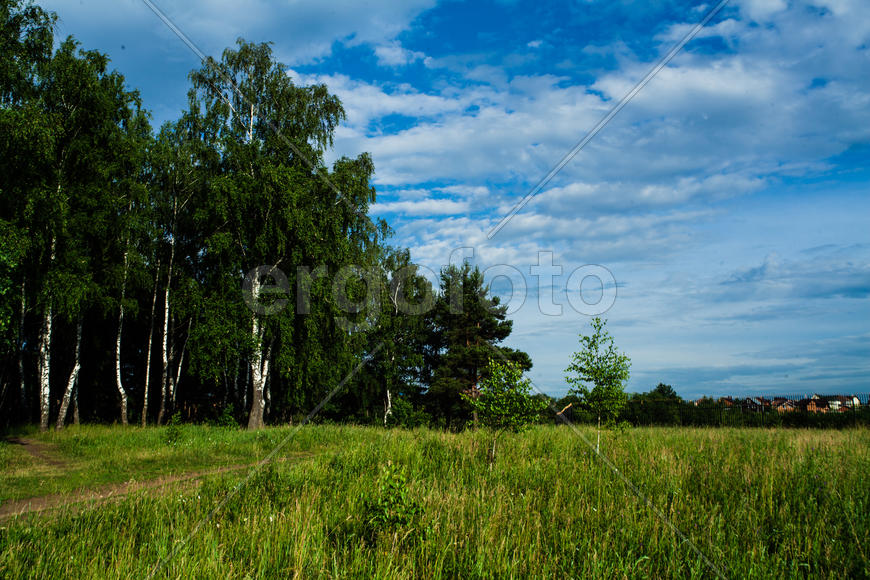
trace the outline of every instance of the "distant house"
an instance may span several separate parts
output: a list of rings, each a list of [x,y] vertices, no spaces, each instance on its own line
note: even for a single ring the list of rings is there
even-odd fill
[[[850,396],[837,395],[831,396],[822,397],[827,403],[829,409],[833,412],[845,412],[857,409],[860,405],[860,400],[855,396]]]
[[[779,396],[771,399],[761,396],[741,398],[735,398],[728,396],[718,398],[714,402],[726,409],[734,409],[743,412],[756,412],[775,411],[781,413],[799,411],[815,413],[841,413],[856,410],[861,406],[861,401],[858,396],[852,395],[821,395],[816,393],[810,396],[801,399]],[[703,397],[694,401],[695,406],[714,403],[713,399]]]
[[[754,397],[752,400],[758,409],[767,409],[771,407],[771,400],[764,397]]]
[[[742,410],[751,412],[760,411],[761,407],[755,398],[746,398],[740,402],[740,406]]]
[[[749,397],[740,401],[740,406],[744,411],[755,412],[763,412],[771,407],[771,401],[763,397]]]
[[[828,412],[829,408],[828,403],[824,397],[814,394],[812,397],[803,399],[797,402],[797,407],[801,410],[806,412],[823,413]]]
[[[772,409],[776,411],[781,413],[788,412],[793,412],[797,407],[796,401],[782,397],[777,397],[773,399],[771,405]]]

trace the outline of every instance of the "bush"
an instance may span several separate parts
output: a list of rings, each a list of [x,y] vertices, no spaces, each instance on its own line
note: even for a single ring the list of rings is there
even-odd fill
[[[430,417],[425,411],[415,408],[407,399],[397,396],[392,405],[392,412],[388,418],[387,422],[387,426],[392,427],[412,428],[424,426],[428,424]]]
[[[167,424],[165,435],[165,440],[167,445],[172,446],[176,445],[180,439],[182,434],[181,427],[181,415],[179,411],[172,415],[172,416]]]
[[[232,403],[223,408],[219,417],[212,422],[213,425],[217,427],[231,427],[233,428],[238,427],[238,422],[235,418],[234,413],[234,407]]]
[[[419,502],[412,498],[407,487],[407,479],[404,469],[389,462],[382,469],[378,480],[376,497],[369,497],[364,499],[363,506],[364,514],[363,518],[366,529],[372,538],[380,532],[392,532],[405,528],[411,527],[422,512]]]

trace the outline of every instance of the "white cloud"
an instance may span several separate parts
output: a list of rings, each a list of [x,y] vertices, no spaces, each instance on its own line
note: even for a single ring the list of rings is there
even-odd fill
[[[741,10],[751,19],[758,22],[763,22],[769,20],[771,16],[786,9],[788,5],[785,0],[743,0],[740,4]]]
[[[405,49],[399,42],[394,40],[386,44],[379,45],[375,47],[374,51],[380,65],[390,67],[407,65],[419,60],[423,60],[427,57],[424,53]]]
[[[283,6],[266,0],[192,0],[184,3],[162,3],[161,7],[173,22],[207,53],[216,55],[240,36],[250,41],[275,41],[275,52],[282,61],[294,65],[313,61],[330,55],[334,42],[343,42],[349,45],[370,44],[386,47],[422,13],[435,5],[435,0],[411,0],[399,3],[388,0],[374,0],[363,3],[350,0],[296,0]],[[47,9],[58,11],[76,35],[91,28],[129,32],[126,36],[133,38],[142,26],[152,29],[161,39],[168,40],[166,48],[172,51],[187,51],[170,30],[141,2],[134,1],[96,0],[77,4],[73,11],[68,3],[57,0],[43,0],[39,3]]]
[[[371,210],[373,214],[399,213],[408,216],[430,216],[453,215],[465,213],[469,210],[469,206],[468,202],[445,199],[431,199],[378,203],[372,206]]]
[[[347,114],[347,128],[352,130],[344,136],[355,141],[367,138],[369,124],[387,115],[403,115],[417,119],[438,118],[446,114],[459,112],[466,106],[470,99],[458,99],[445,95],[429,94],[421,92],[405,84],[393,85],[383,85],[352,79],[345,75],[337,74],[330,75],[302,74],[290,69],[289,73],[298,84],[305,85],[319,83],[326,84],[331,92],[340,98]],[[343,147],[348,152],[354,150],[349,147]],[[356,149],[357,153],[367,149]]]

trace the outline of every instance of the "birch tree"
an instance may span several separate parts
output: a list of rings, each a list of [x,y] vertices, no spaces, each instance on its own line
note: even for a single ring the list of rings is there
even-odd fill
[[[113,220],[117,217],[116,190],[113,186],[123,122],[127,119],[134,95],[125,90],[123,76],[107,70],[108,61],[105,55],[92,51],[79,50],[78,44],[71,38],[61,43],[42,73],[39,109],[33,112],[33,122],[44,128],[51,137],[35,162],[41,166],[41,181],[34,183],[29,196],[30,207],[28,228],[31,233],[30,271],[38,273],[36,303],[41,310],[42,319],[37,347],[40,412],[40,425],[43,430],[48,428],[51,396],[51,365],[56,315],[70,327],[99,296],[104,287],[94,282],[95,272],[105,272],[105,261],[97,249],[105,245],[107,232],[111,240]]]
[[[375,353],[368,361],[361,379],[343,399],[346,408],[363,408],[379,400],[383,403],[382,423],[387,426],[393,413],[393,405],[397,399],[402,399],[409,403],[420,404],[424,387],[424,353],[428,336],[426,317],[434,306],[435,294],[430,282],[420,274],[417,266],[411,262],[409,250],[386,247],[381,248],[381,256],[378,262],[380,301],[380,315],[373,322],[372,327],[368,333],[366,351]]]
[[[596,446],[596,454],[600,449],[600,431],[602,418],[608,422],[615,419],[626,402],[625,385],[629,378],[630,358],[617,350],[614,340],[606,328],[606,320],[596,317],[591,320],[591,333],[587,335],[580,334],[579,341],[582,348],[573,354],[571,363],[566,370],[566,380],[572,387],[569,392],[578,396],[584,405],[594,413],[597,418],[598,428]]]
[[[196,154],[192,147],[189,131],[183,120],[177,123],[169,123],[163,126],[154,145],[151,160],[153,167],[152,179],[150,183],[154,231],[156,236],[156,267],[153,274],[156,294],[161,271],[165,281],[159,291],[161,301],[160,352],[161,375],[160,380],[160,405],[158,415],[158,424],[162,424],[173,406],[174,385],[177,381],[173,364],[179,360],[184,349],[177,350],[174,321],[184,309],[180,300],[174,300],[177,291],[190,276],[192,256],[196,251],[190,239],[195,238],[194,209],[202,200],[196,196],[201,193],[201,179],[198,174]],[[150,363],[150,345],[146,358]],[[179,372],[181,365],[175,364]]]
[[[45,258],[46,236],[50,228],[43,227],[33,230],[32,210],[37,197],[44,195],[47,185],[45,160],[51,145],[40,98],[46,72],[53,53],[55,15],[24,1],[0,0],[0,132],[4,137],[0,142],[0,223],[3,239],[2,258],[6,284],[0,299],[7,325],[12,325],[11,312],[17,313],[17,336],[6,353],[15,352],[19,384],[19,411],[25,417],[30,417],[24,367],[25,317],[33,307],[41,313],[40,335],[44,333],[45,322],[50,320],[44,304],[36,305],[36,289],[41,283],[45,271],[35,267]],[[48,384],[39,372],[40,391]],[[49,368],[49,362],[40,360],[39,364]],[[13,368],[13,364],[4,364],[5,369]],[[3,374],[4,387],[9,379]],[[44,406],[40,395],[40,409]]]
[[[255,430],[263,425],[268,385],[279,383],[271,375],[277,364],[288,384],[318,382],[318,388],[349,366],[347,331],[335,325],[336,316],[322,316],[330,307],[320,301],[303,317],[296,316],[296,304],[291,301],[278,312],[251,307],[245,318],[237,317],[232,298],[215,292],[215,288],[235,288],[235,301],[245,276],[261,266],[282,268],[292,281],[296,266],[309,264],[333,270],[356,260],[363,263],[366,247],[374,244],[379,230],[365,215],[375,193],[368,181],[374,170],[369,157],[337,160],[330,172],[323,164],[323,155],[344,112],[338,99],[322,85],[296,87],[284,66],[273,60],[270,45],[239,42],[237,48],[225,50],[220,61],[210,61],[192,76],[195,90],[190,115],[202,110],[203,123],[219,120],[214,132],[205,136],[208,151],[220,151],[219,171],[211,173],[209,201],[211,219],[203,257],[205,267],[221,273],[212,277],[213,287],[207,290],[211,310],[225,310],[227,324],[248,330],[243,349],[252,385],[248,427]],[[273,284],[267,269],[248,281],[250,303],[261,304],[263,284]],[[331,361],[321,354],[331,348],[334,355]],[[282,392],[278,400],[287,401],[293,394]],[[305,360],[297,355],[307,349],[311,356]],[[323,372],[314,379],[311,366]],[[310,326],[316,317],[319,323],[315,329]]]

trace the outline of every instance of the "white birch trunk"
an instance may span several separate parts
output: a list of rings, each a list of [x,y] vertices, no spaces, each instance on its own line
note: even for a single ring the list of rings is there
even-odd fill
[[[162,424],[167,411],[166,407],[169,376],[168,343],[168,329],[170,314],[169,296],[172,277],[172,270],[174,258],[175,246],[175,239],[173,235],[171,241],[170,260],[169,260],[167,280],[164,295],[164,310],[162,344],[162,364],[161,387],[161,400],[160,409],[158,417],[158,424]]]
[[[45,308],[38,347],[39,355],[38,370],[40,389],[40,428],[43,432],[48,430],[50,407],[50,368],[52,328],[52,307],[50,301]],[[56,241],[53,237],[51,241],[50,266],[55,258]]]
[[[145,373],[142,417],[141,426],[144,428],[147,424],[149,397],[151,362],[153,335],[154,319],[154,315],[156,303],[157,291],[157,287],[159,279],[159,260],[157,266],[157,273],[155,277],[155,281],[152,294],[152,300],[150,313],[149,332],[147,344]]]
[[[128,425],[128,396],[122,385],[121,366],[120,358],[124,311],[123,304],[120,308],[118,326],[118,330],[115,347],[115,363],[116,385],[120,399],[120,413],[122,425]]]
[[[80,351],[82,335],[82,320],[80,317],[77,323],[74,365],[69,377],[62,401],[56,424],[56,429],[59,430],[63,429],[74,389],[75,389],[81,366],[80,363]]]
[[[258,429],[264,426],[263,420],[266,402],[264,391],[266,380],[268,376],[269,366],[269,361],[267,356],[263,356],[262,351],[262,338],[259,323],[255,318],[254,329],[257,342],[255,349],[250,361],[250,366],[252,390],[251,410],[249,417],[248,429]]]
[[[392,405],[391,394],[389,386],[389,380],[387,380],[385,407],[385,411],[383,421],[386,428],[388,419],[392,414]],[[398,305],[397,298],[402,284],[397,282],[394,294],[388,295],[394,307],[394,314],[398,316]],[[393,373],[395,366],[395,354],[390,357],[391,365],[390,372]]]
[[[38,348],[39,353],[38,372],[40,384],[40,429],[45,432],[48,428],[50,407],[50,349],[52,330],[52,309],[49,304],[45,310]]]
[[[252,387],[252,395],[251,408],[249,416],[248,429],[253,430],[262,428],[266,401],[264,394],[264,389],[269,370],[269,362],[270,352],[262,353],[263,333],[257,313],[252,316],[252,336],[254,347],[250,362],[250,368]],[[255,278],[252,282],[252,297],[255,304],[259,298],[260,284],[259,279]]]
[[[174,378],[170,375],[171,386],[170,390],[169,405],[171,409],[175,405],[177,389],[180,382],[180,377],[187,345],[190,334],[190,331],[192,323],[192,317],[188,323],[187,333],[180,354]],[[173,360],[174,358],[174,347],[173,350]]]
[[[265,414],[271,411],[271,402],[270,383],[267,376],[264,380],[264,397],[265,401],[264,410],[264,423],[265,421]]]
[[[18,331],[17,354],[21,406],[27,421],[31,419],[29,402],[26,389],[24,369],[24,322],[26,311],[26,303],[25,282],[22,280]]]
[[[386,389],[385,412],[383,420],[385,428],[386,427],[389,416],[392,415],[392,410],[391,393],[389,388]]]
[[[242,370],[244,373],[244,387],[242,391],[242,407],[243,409],[247,408],[248,400],[248,393],[250,385],[250,364],[244,365],[243,363]]]
[[[121,362],[121,347],[124,316],[124,306],[123,302],[125,298],[128,256],[128,250],[125,250],[124,257],[124,266],[121,296],[119,307],[118,329],[115,346],[115,363],[116,385],[120,398],[120,412],[122,425],[128,426],[128,397],[122,383]]]

